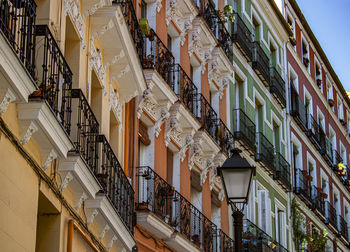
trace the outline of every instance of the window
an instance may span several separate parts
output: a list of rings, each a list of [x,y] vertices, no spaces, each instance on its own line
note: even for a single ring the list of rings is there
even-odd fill
[[[318,61],[316,57],[315,60],[315,78],[317,86],[322,90],[322,69],[321,69],[319,61]]]
[[[343,161],[343,164],[346,165],[347,163],[347,159],[346,150],[343,144],[341,142],[340,144],[340,155]]]
[[[276,153],[280,153],[281,152],[280,141],[281,140],[280,137],[280,127],[277,123],[276,124],[274,120],[273,123],[273,143],[275,150]]]
[[[276,69],[278,58],[277,60],[278,55],[276,47],[274,46],[271,40],[270,41],[270,66],[275,67]]]
[[[343,124],[344,122],[344,113],[343,106],[343,102],[341,98],[338,98],[338,117],[341,123]]]
[[[291,88],[294,87],[297,92],[299,93],[298,84],[298,77],[295,71],[291,68],[289,68],[289,80]]]
[[[333,106],[333,89],[332,84],[328,78],[327,79],[327,97],[328,101],[331,106],[332,108]],[[332,102],[329,101],[331,100]]]
[[[145,1],[143,0],[141,0],[141,18],[146,19],[147,19],[147,5]]]
[[[268,234],[270,234],[271,214],[271,201],[269,196],[269,192],[265,190],[258,190],[258,199],[259,219],[258,223],[259,227],[263,230]]]
[[[304,38],[302,38],[302,57],[303,63],[308,70],[309,70],[309,51],[308,44]]]
[[[260,31],[260,23],[256,20],[258,19],[253,18],[253,34],[252,32],[253,37],[253,41],[260,41],[261,38],[259,37],[261,36]]]
[[[350,137],[350,114],[348,111],[347,113],[347,124],[348,134]]]

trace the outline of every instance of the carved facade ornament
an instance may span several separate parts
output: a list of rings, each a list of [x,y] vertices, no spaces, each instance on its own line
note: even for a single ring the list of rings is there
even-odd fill
[[[193,137],[195,132],[193,129],[193,132],[186,136],[184,142],[184,143],[179,152],[181,162],[183,162],[186,156],[186,153],[187,151],[194,142]]]
[[[65,190],[69,183],[70,182],[72,181],[74,177],[73,176],[71,172],[68,172],[65,177],[62,183],[61,182],[60,190],[63,192]]]
[[[38,131],[38,126],[32,121],[28,121],[30,122],[23,122],[21,126],[21,134],[20,141],[23,145],[27,144],[30,139],[34,133]]]
[[[100,1],[90,7],[88,10],[84,11],[83,16],[82,14],[83,19],[87,18],[89,15],[93,15],[97,10],[107,5],[107,2],[104,0],[100,0]]]
[[[100,37],[104,35],[104,33],[105,33],[111,29],[116,25],[114,23],[111,19],[108,23],[99,27],[95,27],[95,29],[93,30],[95,30],[92,34],[91,40],[94,41],[95,39]]]
[[[214,166],[213,167],[214,162],[213,161],[213,157],[211,156],[206,159],[206,166],[202,172],[201,173],[201,184],[202,186],[205,182],[206,181],[208,172],[211,171]]]
[[[158,13],[159,13],[162,7],[163,7],[162,4],[162,0],[156,0],[155,4],[156,2],[156,9]]]
[[[57,158],[58,156],[55,150],[53,149],[47,151],[43,151],[43,159],[44,161],[42,167],[45,170],[47,170],[50,166],[53,160]]]
[[[123,127],[122,120],[122,104],[119,103],[119,95],[116,90],[115,92],[112,85],[110,85],[110,91],[109,104],[109,108],[111,111],[112,109],[115,114],[116,115],[119,127],[119,130],[122,130],[122,125]]]
[[[118,240],[118,237],[115,235],[114,235],[109,242],[107,246],[107,248],[109,251],[112,247],[114,243],[114,242]]]
[[[170,109],[170,116],[168,120],[166,122],[165,129],[165,133],[164,140],[167,147],[170,143],[172,138],[180,147],[181,145],[181,140],[182,130],[180,127],[179,116],[180,118],[179,108],[180,110],[180,103],[175,103]]]
[[[106,87],[106,72],[104,66],[103,68],[102,60],[102,56],[100,51],[96,49],[93,43],[94,42],[91,42],[90,59],[90,70],[95,69],[96,72],[102,84],[103,90],[103,94],[104,96],[107,94]]]
[[[102,240],[107,232],[110,230],[110,226],[107,224],[106,224],[103,229],[99,236],[99,239]]]
[[[9,104],[15,101],[16,99],[15,93],[9,88],[5,89],[1,89],[0,92],[0,102],[1,100],[0,107],[0,115],[4,113],[7,109]]]
[[[196,133],[193,139],[193,143],[191,146],[189,153],[189,168],[191,171],[193,167],[195,162],[200,160],[202,152],[202,136],[200,136],[204,133],[200,131]]]
[[[160,109],[159,110],[159,117],[155,124],[155,135],[158,139],[158,137],[160,133],[162,124],[168,119],[170,115],[169,111],[170,103],[166,103],[168,104]]]
[[[77,210],[81,209],[80,208],[83,203],[88,197],[85,192],[82,192],[82,193],[77,202],[75,205],[75,209]]]
[[[92,224],[95,218],[98,214],[99,213],[97,209],[95,209],[87,219],[87,224],[90,225]]]
[[[80,12],[80,5],[79,0],[65,0],[64,3],[64,12],[66,16],[69,14],[78,32],[80,37],[80,41],[81,47],[83,50],[86,48],[85,39],[85,24],[82,16]]]
[[[209,180],[210,190],[213,190],[215,186],[215,185],[220,188],[222,188],[221,179],[218,175],[217,177],[216,169],[217,167],[221,167],[225,160],[226,160],[226,156],[221,152],[220,152],[214,157],[213,161],[213,165],[210,171],[209,172]]]
[[[142,114],[144,111],[148,113],[155,121],[156,119],[158,105],[154,99],[153,96],[151,88],[147,88],[144,92],[142,96],[142,98],[139,104],[137,111],[137,115],[138,119],[140,119]]]

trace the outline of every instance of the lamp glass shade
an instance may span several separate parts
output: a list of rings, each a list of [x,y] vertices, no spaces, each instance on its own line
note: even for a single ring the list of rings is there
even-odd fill
[[[247,200],[249,192],[250,184],[253,172],[253,168],[221,168],[222,179],[225,187],[226,195],[229,200],[234,203],[245,203]]]

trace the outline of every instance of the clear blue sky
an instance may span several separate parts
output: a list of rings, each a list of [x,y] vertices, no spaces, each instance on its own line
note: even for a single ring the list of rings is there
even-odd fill
[[[330,62],[342,83],[346,91],[350,91],[350,0],[297,0],[298,4],[320,44],[325,52]]]

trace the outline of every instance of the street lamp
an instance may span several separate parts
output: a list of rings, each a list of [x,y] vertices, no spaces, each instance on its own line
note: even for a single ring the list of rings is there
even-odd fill
[[[217,173],[221,178],[225,193],[228,204],[230,204],[233,212],[234,223],[235,243],[235,251],[243,251],[242,243],[243,225],[243,213],[234,204],[242,204],[243,206],[247,203],[249,195],[250,186],[252,178],[255,173],[255,168],[250,165],[246,159],[241,157],[239,148],[232,151],[232,156],[225,161],[222,166],[217,168]]]

